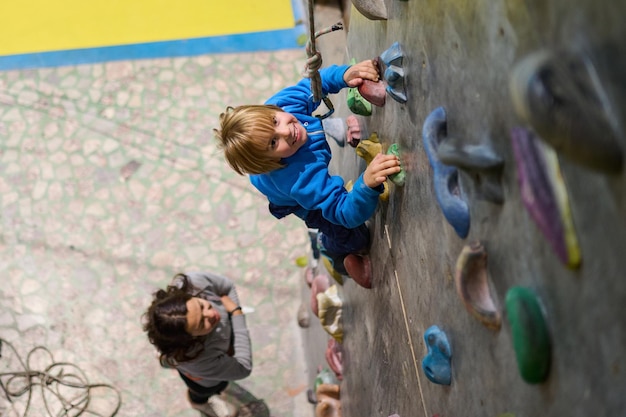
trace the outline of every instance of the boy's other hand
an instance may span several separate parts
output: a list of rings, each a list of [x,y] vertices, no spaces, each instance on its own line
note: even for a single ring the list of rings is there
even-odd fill
[[[375,60],[366,60],[359,63],[353,65],[348,68],[344,74],[343,78],[349,87],[357,87],[362,84],[364,79],[370,80],[376,82],[379,80],[379,75],[378,68],[374,61]]]
[[[363,177],[365,184],[371,188],[375,188],[384,182],[388,176],[397,173],[401,171],[400,162],[397,156],[379,153],[373,159],[364,172]]]

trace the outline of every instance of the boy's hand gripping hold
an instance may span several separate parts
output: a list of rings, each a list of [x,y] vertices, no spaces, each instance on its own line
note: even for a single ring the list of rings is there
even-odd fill
[[[376,82],[379,80],[379,74],[377,65],[375,65],[374,61],[370,59],[371,60],[366,60],[351,66],[345,71],[343,78],[349,87],[357,87],[362,84],[364,79],[370,80]]]
[[[363,175],[364,183],[371,188],[375,188],[386,181],[388,176],[400,172],[401,169],[398,157],[394,155],[386,155],[379,152],[374,158],[370,164],[367,167]]]

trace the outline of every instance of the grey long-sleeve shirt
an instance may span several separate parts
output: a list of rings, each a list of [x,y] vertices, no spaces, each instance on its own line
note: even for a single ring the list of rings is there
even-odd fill
[[[204,272],[189,272],[185,274],[196,289],[193,295],[209,300],[222,316],[220,322],[212,332],[206,336],[203,353],[191,361],[180,363],[176,368],[186,376],[198,384],[207,387],[211,387],[217,385],[223,381],[239,380],[249,376],[252,370],[252,356],[250,339],[244,315],[237,315],[230,317],[222,304],[220,297],[226,294],[239,306],[239,300],[234,284],[230,279],[216,274]],[[231,344],[231,338],[233,338],[234,353],[231,357],[227,353]]]

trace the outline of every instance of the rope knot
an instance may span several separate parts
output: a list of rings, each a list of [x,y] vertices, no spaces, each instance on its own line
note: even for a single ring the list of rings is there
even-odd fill
[[[322,65],[322,58],[321,53],[315,51],[315,54],[310,55],[305,65],[305,73],[304,75],[308,78],[314,78],[316,72],[318,72]]]

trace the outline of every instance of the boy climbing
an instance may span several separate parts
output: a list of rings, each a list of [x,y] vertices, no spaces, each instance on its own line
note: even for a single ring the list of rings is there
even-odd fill
[[[229,165],[240,175],[249,174],[251,183],[268,198],[270,211],[278,220],[292,213],[304,220],[308,228],[319,229],[318,241],[322,253],[330,262],[334,274],[348,275],[365,288],[371,288],[371,267],[367,253],[370,241],[369,231],[365,223],[375,211],[380,193],[384,191],[383,184],[389,175],[400,172],[400,160],[394,155],[377,154],[348,193],[340,176],[331,176],[327,169],[332,155],[320,119],[312,115],[321,102],[314,100],[309,79],[303,79],[297,84],[279,91],[263,105],[246,105],[228,109],[220,115],[220,129],[214,129],[215,135]],[[371,59],[353,65],[331,66],[320,71],[323,95],[334,94],[347,87],[357,87],[365,80],[379,81],[378,68]]]

